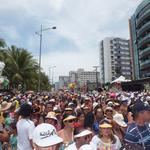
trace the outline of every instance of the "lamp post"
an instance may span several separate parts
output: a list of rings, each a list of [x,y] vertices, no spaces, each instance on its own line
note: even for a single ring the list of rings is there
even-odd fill
[[[43,28],[41,23],[41,27],[40,31],[34,33],[37,34],[39,37],[40,35],[40,44],[39,57],[39,70],[38,83],[38,92],[42,91],[41,90],[41,57],[42,43],[42,35],[43,31],[46,31],[52,29],[56,29],[56,27],[55,26],[50,28]]]

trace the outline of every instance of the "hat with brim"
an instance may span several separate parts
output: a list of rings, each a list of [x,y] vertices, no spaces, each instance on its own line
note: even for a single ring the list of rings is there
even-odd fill
[[[127,127],[127,125],[124,120],[124,118],[122,114],[116,114],[113,116],[113,120],[120,126],[123,127]]]
[[[54,103],[56,102],[55,99],[50,99],[49,102]]]
[[[91,99],[88,97],[83,98],[86,100],[84,101],[89,101]]]
[[[1,111],[5,111],[9,109],[10,109],[10,108],[12,104],[11,102],[3,101],[1,104]]]
[[[68,109],[68,107],[64,109],[66,110],[64,111],[73,111],[73,109],[69,107]]]
[[[101,128],[112,128],[112,125],[107,123],[104,123],[98,126]]]
[[[54,114],[53,114],[49,112],[45,118],[48,119],[53,119],[57,121],[57,119]]]
[[[135,103],[133,107],[133,112],[134,114],[144,111],[150,111],[150,106],[147,104],[141,101],[139,101]]]
[[[93,133],[89,130],[84,130],[82,131],[78,134],[73,137],[75,138],[84,137],[84,136],[92,134]]]
[[[76,117],[71,115],[70,115],[64,119],[63,122],[66,122],[67,121],[76,119]]]
[[[86,110],[91,109],[87,106],[86,106],[82,108],[84,109],[82,110]]]
[[[113,108],[111,107],[106,107],[105,112],[108,112],[106,111],[111,110],[113,113]]]
[[[63,139],[57,135],[57,133],[55,127],[53,125],[45,123],[43,123],[39,125],[34,129],[33,136],[33,143],[34,143],[39,146],[42,147],[46,147],[58,144],[63,142]]]

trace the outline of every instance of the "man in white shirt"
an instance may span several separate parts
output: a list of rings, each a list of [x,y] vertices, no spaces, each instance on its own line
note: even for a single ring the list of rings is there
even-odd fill
[[[85,144],[89,144],[91,140],[92,136],[92,132],[88,130],[82,130],[80,133],[74,136],[75,140],[75,142],[67,147],[65,150],[76,150],[80,149],[81,146]]]
[[[35,127],[34,122],[30,120],[30,116],[32,112],[32,108],[31,105],[30,105],[26,103],[24,104],[20,107],[19,114],[21,115],[21,119],[17,122],[17,131],[18,135],[17,140],[17,150],[31,150],[33,149],[32,144],[32,134]]]
[[[53,125],[45,123],[41,123],[43,124],[38,125],[35,129],[33,133],[33,140],[34,146],[34,150],[58,150],[61,145],[61,144],[63,141],[63,139],[57,135],[57,133],[55,127]]]

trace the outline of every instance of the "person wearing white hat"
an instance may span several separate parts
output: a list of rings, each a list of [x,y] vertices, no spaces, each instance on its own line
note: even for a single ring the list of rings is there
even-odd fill
[[[60,145],[63,141],[63,139],[57,135],[57,134],[56,130],[54,126],[46,123],[43,123],[39,125],[34,129],[33,134],[33,140],[34,150],[59,150]]]
[[[114,134],[118,136],[120,140],[123,140],[124,138],[125,133],[127,126],[127,124],[124,120],[124,118],[122,114],[116,113],[113,117],[113,122],[112,120],[113,126],[113,128]]]
[[[57,127],[57,121],[59,120],[57,120],[55,112],[49,112],[45,118],[45,123],[48,123],[54,126],[55,126],[56,129]]]
[[[77,134],[74,136],[75,140],[75,142],[67,147],[65,150],[76,150],[80,149],[81,146],[85,144],[89,144],[91,140],[92,136],[92,132],[89,130],[84,130],[86,129],[82,130]]]
[[[122,114],[117,113],[117,115],[116,113],[113,117],[113,120],[120,126],[126,128],[127,126],[127,125],[124,120],[124,118]]]

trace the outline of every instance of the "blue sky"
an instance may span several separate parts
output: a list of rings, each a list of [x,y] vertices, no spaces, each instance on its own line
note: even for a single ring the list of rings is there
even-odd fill
[[[18,47],[27,49],[33,53],[34,57],[38,60],[39,50],[39,37],[34,33],[40,30],[40,25],[42,24],[44,28],[55,26],[58,28],[55,30],[50,30],[43,33],[42,56],[42,67],[45,72],[49,75],[49,68],[52,66],[57,66],[54,70],[54,80],[57,81],[59,75],[68,75],[69,71],[78,69],[79,68],[83,68],[86,70],[93,70],[92,66],[99,65],[99,42],[106,37],[111,36],[115,36],[129,39],[128,20],[142,0],[12,0],[14,1],[6,0],[0,0],[0,38],[2,38],[10,45],[15,45]]]

